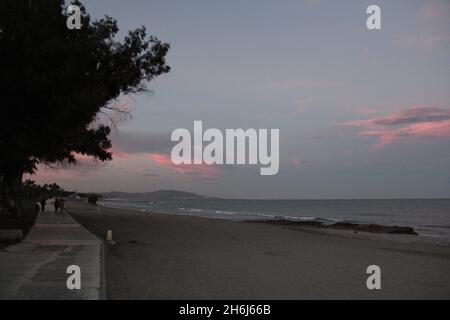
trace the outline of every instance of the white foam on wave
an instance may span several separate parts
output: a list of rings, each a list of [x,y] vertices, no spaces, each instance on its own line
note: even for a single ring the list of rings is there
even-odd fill
[[[239,212],[225,211],[218,210],[214,212],[217,214],[233,215],[236,215],[241,214]]]

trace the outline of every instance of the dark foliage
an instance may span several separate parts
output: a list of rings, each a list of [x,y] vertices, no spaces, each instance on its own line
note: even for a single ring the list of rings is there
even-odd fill
[[[91,204],[96,205],[99,199],[99,196],[95,194],[89,194],[88,197],[88,203]]]
[[[147,36],[144,26],[129,32],[123,41],[115,40],[118,29],[116,21],[109,17],[93,22],[79,1],[72,2],[82,8],[82,30],[70,30],[66,27],[67,15],[64,0],[0,0],[0,86],[2,90],[0,125],[0,197],[4,206],[16,214],[20,208],[23,173],[34,173],[38,164],[51,164],[59,162],[75,162],[75,153],[91,156],[105,162],[111,159],[109,134],[111,129],[105,125],[94,125],[99,113],[111,109],[110,104],[121,95],[147,91],[146,84],[158,76],[170,71],[165,60],[169,45],[152,36]]]

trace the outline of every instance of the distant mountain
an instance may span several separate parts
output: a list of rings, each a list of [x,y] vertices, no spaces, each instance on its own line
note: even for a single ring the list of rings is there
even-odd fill
[[[144,199],[152,201],[165,200],[175,200],[198,199],[215,199],[217,198],[203,196],[193,193],[181,191],[173,190],[161,190],[157,191],[144,193],[138,193],[116,192],[111,192],[100,194],[106,198],[127,198]]]

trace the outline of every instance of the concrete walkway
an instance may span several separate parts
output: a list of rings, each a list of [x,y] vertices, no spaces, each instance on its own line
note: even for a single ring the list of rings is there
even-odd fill
[[[102,285],[103,263],[103,242],[85,229],[67,215],[45,212],[40,214],[34,226],[25,241],[20,244],[8,247],[0,251],[0,299],[16,299],[20,300],[27,299],[50,300],[94,300],[101,299],[103,295]],[[72,265],[81,267],[81,290],[69,290],[66,283],[70,274],[66,274],[67,268]]]

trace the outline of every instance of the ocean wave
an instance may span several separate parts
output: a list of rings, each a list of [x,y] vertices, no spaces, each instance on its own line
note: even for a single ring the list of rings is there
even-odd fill
[[[199,213],[205,212],[205,210],[204,209],[190,208],[177,208],[177,210],[188,212],[192,212]]]
[[[218,214],[233,215],[237,215],[242,214],[242,213],[230,211],[226,211],[216,210],[215,213]]]
[[[448,225],[426,225],[422,227],[431,228],[437,228],[446,229],[450,229],[450,226]]]
[[[121,208],[141,211],[156,212],[217,218],[240,221],[253,220],[272,220],[303,221],[319,222],[327,225],[342,222],[360,224],[405,225],[415,226],[421,235],[444,235],[450,239],[450,218],[447,213],[450,205],[450,201],[446,199],[444,205],[441,200],[427,200],[426,206],[420,206],[421,201],[397,200],[393,202],[384,200],[370,201],[295,201],[223,200],[163,201],[152,201],[148,199],[116,198],[103,198],[98,203],[104,207]]]
[[[325,225],[330,224],[338,223],[339,222],[343,222],[343,220],[332,218],[309,217],[304,217],[288,216],[284,216],[280,217],[284,220],[293,221],[304,221],[319,222],[325,224]]]
[[[236,216],[243,217],[239,220],[251,219],[276,220],[301,221],[314,221],[319,222],[325,224],[333,224],[339,222],[343,222],[344,220],[337,219],[333,218],[324,218],[308,216],[277,215],[277,214],[240,211],[214,210],[206,209],[192,208],[178,207],[177,210],[188,213],[201,213],[210,216],[220,215],[225,216]]]

